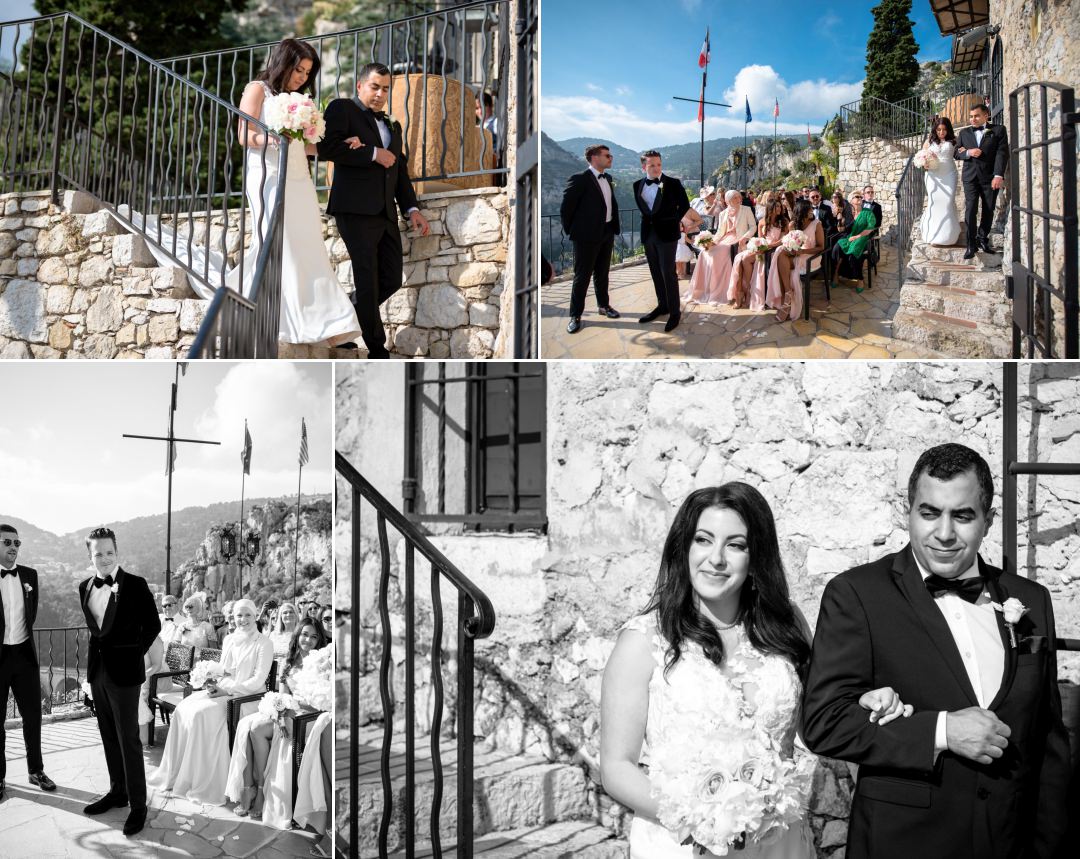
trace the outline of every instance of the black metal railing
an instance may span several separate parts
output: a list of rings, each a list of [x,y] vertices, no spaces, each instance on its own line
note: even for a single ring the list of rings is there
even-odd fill
[[[90,634],[87,627],[52,627],[33,630],[39,668],[41,709],[43,714],[49,714],[57,708],[81,703],[83,694],[81,684],[86,679],[85,675]],[[13,696],[9,695],[7,709],[0,718],[13,718],[18,715]]]
[[[551,264],[556,276],[573,268],[573,245],[568,236],[563,232],[559,215],[549,214],[541,216],[541,244],[544,257]],[[616,236],[612,252],[612,263],[618,263],[644,253],[640,237],[640,210],[636,208],[619,209],[621,232]]]
[[[202,294],[242,288],[248,299],[234,315],[207,314],[206,328],[237,344],[236,357],[276,356],[278,322],[258,318],[278,308],[280,265],[256,266],[253,258],[271,235],[270,227],[281,201],[272,189],[284,181],[287,153],[284,139],[271,133],[254,118],[70,12],[0,24],[0,51],[6,70],[0,72],[0,191],[51,191],[55,203],[64,189],[89,193],[121,223],[151,244],[159,258],[183,269]],[[260,147],[242,146],[239,137],[249,130],[264,140]],[[196,358],[211,351],[204,333]],[[268,168],[276,164],[277,179],[268,182]]]
[[[896,242],[898,257],[898,287],[902,287],[905,279],[905,256],[911,242],[911,233],[914,225],[922,213],[925,201],[925,170],[914,164],[914,154],[908,158],[895,191],[897,214],[897,227]]]
[[[335,97],[354,97],[358,70],[368,62],[381,62],[392,70],[388,110],[402,125],[404,151],[413,181],[474,179],[463,187],[501,184],[506,173],[507,117],[510,37],[508,0],[483,0],[375,25],[304,38],[320,56],[320,71],[315,81],[316,101],[322,104]],[[231,104],[238,103],[245,85],[265,68],[277,41],[254,45],[162,59],[164,65]],[[478,127],[476,100],[488,92],[494,101],[495,134]],[[316,161],[316,183],[319,190],[327,190],[325,165]]]
[[[539,0],[520,0],[519,12],[514,31],[517,47],[517,123],[515,167],[515,231],[516,255],[514,305],[515,340],[513,357],[521,359],[538,358],[538,327],[539,267],[537,214],[539,210],[539,184],[538,83],[536,72],[538,65]]]
[[[378,856],[389,856],[389,834],[395,811],[391,767],[391,748],[394,737],[394,703],[391,696],[391,628],[390,611],[391,585],[388,522],[404,539],[404,566],[397,574],[405,595],[400,609],[404,614],[404,787],[399,819],[403,822],[405,855],[411,859],[417,852],[417,756],[416,744],[417,628],[418,618],[415,575],[415,558],[417,551],[431,563],[430,594],[430,659],[433,696],[430,726],[431,788],[428,838],[433,856],[442,856],[440,824],[445,776],[440,745],[440,734],[445,698],[442,672],[443,632],[442,584],[447,582],[457,594],[456,757],[453,778],[456,785],[456,856],[473,857],[473,797],[474,641],[488,637],[495,628],[495,615],[489,599],[434,546],[425,535],[369,483],[340,452],[336,453],[336,471],[349,485],[351,492],[351,616],[355,624],[360,618],[362,552],[361,533],[362,501],[375,509],[380,573],[378,600],[383,645],[378,673],[383,721],[380,766],[382,806],[378,835]],[[360,663],[359,634],[350,639],[350,691],[349,794],[347,855],[358,858],[360,849],[358,812],[359,764],[359,689],[357,669]]]
[[[915,96],[896,103],[891,103],[875,97],[867,97],[840,107],[841,126],[838,130],[841,141],[863,140],[873,138],[893,141],[903,145],[915,145],[927,132],[932,111],[930,101],[924,96]]]

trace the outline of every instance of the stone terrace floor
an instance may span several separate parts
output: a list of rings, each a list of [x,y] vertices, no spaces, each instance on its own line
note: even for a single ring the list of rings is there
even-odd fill
[[[823,358],[890,359],[944,357],[926,348],[892,338],[891,321],[899,306],[896,250],[884,244],[872,287],[860,294],[842,282],[832,293],[832,302],[826,306],[820,278],[811,284],[811,317],[777,324],[774,311],[736,310],[727,305],[684,304],[681,325],[673,332],[664,334],[662,320],[643,326],[636,319],[655,306],[655,295],[645,261],[610,272],[610,302],[623,316],[615,321],[596,315],[596,300],[590,284],[582,328],[574,335],[566,332],[571,283],[568,276],[542,287],[541,350],[544,359],[662,358],[812,359]],[[687,292],[689,280],[680,280],[680,292]]]
[[[95,720],[91,718],[44,724],[42,741],[45,772],[57,783],[57,791],[48,794],[27,783],[21,728],[7,728],[7,772],[5,798],[0,801],[0,855],[6,859],[70,857],[108,859],[145,859],[152,857],[211,859],[215,857],[257,857],[265,859],[308,856],[316,835],[300,831],[286,832],[234,816],[230,806],[206,806],[151,791],[149,819],[143,831],[130,839],[121,832],[128,810],[123,807],[92,818],[82,813],[83,806],[108,790],[109,780]],[[161,759],[166,731],[159,729],[157,746],[143,749],[147,772]]]

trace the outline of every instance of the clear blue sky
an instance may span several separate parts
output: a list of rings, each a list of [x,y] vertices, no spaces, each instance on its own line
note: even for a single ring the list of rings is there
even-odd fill
[[[691,142],[700,136],[696,104],[672,101],[672,95],[697,98],[702,76],[696,62],[708,24],[712,48],[706,100],[731,103],[731,108],[707,107],[706,138],[739,136],[744,130],[744,96],[749,97],[753,121],[749,133],[772,133],[774,97],[780,100],[779,132],[805,134],[807,122],[816,134],[841,105],[859,98],[865,73],[865,46],[878,0],[804,3],[766,0],[742,4],[707,0],[672,0],[666,3],[626,0],[596,7],[569,0],[543,0],[541,30],[541,122],[543,130],[556,140],[580,136],[599,136],[632,148]],[[951,39],[941,36],[927,0],[914,0],[911,13],[920,61],[950,59]]]

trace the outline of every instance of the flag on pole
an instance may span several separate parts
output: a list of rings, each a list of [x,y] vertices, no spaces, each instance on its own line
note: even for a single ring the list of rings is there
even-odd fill
[[[709,28],[707,28],[705,40],[699,53],[698,64],[699,68],[706,68],[710,58]]]
[[[306,424],[304,418],[302,418],[302,426],[299,455],[299,464],[301,467],[309,463],[308,441],[306,429]]]
[[[745,106],[745,123],[748,124],[752,122],[752,118],[750,109],[748,101],[748,97],[746,97]]]
[[[242,453],[243,474],[250,474],[250,467],[252,448],[252,440],[247,425],[245,420],[244,445]]]
[[[704,120],[704,95],[705,83],[703,78],[699,99],[699,106],[697,120],[701,124]]]
[[[778,103],[778,99],[775,100],[774,114],[774,118],[778,118],[780,114],[779,104]]]

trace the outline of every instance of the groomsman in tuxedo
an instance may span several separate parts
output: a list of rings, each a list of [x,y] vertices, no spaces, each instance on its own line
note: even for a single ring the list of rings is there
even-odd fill
[[[570,236],[574,246],[574,275],[567,331],[572,334],[580,330],[589,280],[593,281],[600,315],[614,319],[621,316],[610,304],[608,289],[609,270],[615,235],[620,231],[618,206],[615,200],[611,176],[606,171],[611,167],[612,157],[609,147],[599,144],[587,146],[584,154],[589,166],[586,170],[570,177],[565,188],[560,213],[563,231]]]
[[[39,666],[33,636],[33,630],[38,604],[38,579],[36,570],[16,563],[21,543],[17,530],[9,524],[0,524],[0,664],[0,800],[4,793],[6,773],[6,735],[4,726],[10,689],[13,695],[20,715],[30,783],[46,791],[56,790],[56,784],[44,773],[41,746],[41,698]]]
[[[836,233],[837,227],[836,219],[829,204],[823,201],[821,193],[816,187],[810,191],[809,198],[815,219],[821,222],[823,227],[824,235],[827,241]]]
[[[86,806],[83,813],[95,815],[126,806],[130,809],[123,828],[124,835],[132,835],[142,830],[147,816],[147,793],[138,718],[138,708],[141,684],[145,681],[144,657],[161,628],[153,597],[145,580],[119,567],[115,533],[107,528],[96,528],[85,540],[95,574],[79,583],[78,594],[90,634],[87,670],[110,781],[109,791]]]
[[[834,577],[823,593],[804,699],[803,737],[812,752],[860,765],[848,830],[847,859],[908,859],[913,856],[983,859],[987,857],[1053,857],[1068,823],[1066,800],[1070,766],[1068,738],[1062,719],[1057,677],[1054,616],[1049,592],[1041,584],[986,564],[977,554],[992,522],[993,483],[988,465],[978,453],[960,444],[945,444],[923,452],[909,478],[909,544],[900,551]],[[885,725],[872,724],[857,703],[863,691],[889,685],[915,713]],[[1017,600],[1023,612],[1006,614]]]
[[[690,208],[686,191],[679,180],[663,174],[661,154],[655,150],[650,150],[641,155],[641,165],[645,176],[634,183],[634,198],[642,214],[641,235],[657,299],[657,306],[638,321],[644,325],[664,315],[668,316],[664,331],[671,332],[680,322],[680,303],[675,260],[677,243],[683,230],[681,219]]]
[[[966,249],[964,259],[972,259],[978,250],[997,254],[989,242],[989,232],[993,219],[997,193],[1004,185],[1004,173],[1010,157],[1006,129],[989,123],[989,109],[981,103],[970,110],[969,118],[972,125],[959,133],[957,146],[954,151],[954,158],[963,161],[962,179],[965,195]],[[977,214],[981,204],[981,221],[977,223]]]

